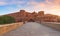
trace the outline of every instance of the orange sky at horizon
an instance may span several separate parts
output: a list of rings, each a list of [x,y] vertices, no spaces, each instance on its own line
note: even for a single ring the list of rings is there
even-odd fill
[[[35,11],[40,11],[41,10],[45,11],[46,14],[50,14],[59,15],[60,17],[60,0],[45,0],[45,4],[44,2],[37,3],[39,2],[34,2],[34,1],[29,4],[32,4],[33,6]]]
[[[23,9],[30,12],[37,11],[35,12],[41,11],[45,11],[46,14],[50,14],[59,15],[60,17],[60,0],[0,0],[0,15],[9,14],[10,13],[14,13],[22,9]]]

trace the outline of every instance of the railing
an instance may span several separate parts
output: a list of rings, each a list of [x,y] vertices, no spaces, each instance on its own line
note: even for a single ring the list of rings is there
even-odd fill
[[[39,23],[50,27],[60,31],[60,23],[56,22],[37,22]]]
[[[0,25],[0,35],[1,35],[8,32],[17,28],[18,27],[22,26],[23,24],[23,22],[18,22],[20,23],[15,23],[3,25]]]

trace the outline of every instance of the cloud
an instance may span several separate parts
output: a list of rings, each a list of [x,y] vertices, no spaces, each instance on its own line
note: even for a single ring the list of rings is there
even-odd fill
[[[12,4],[18,5],[26,3],[24,2],[26,1],[18,0],[9,0],[11,1],[7,0],[0,0],[0,6],[9,5],[14,5]]]
[[[46,0],[47,2],[46,1],[47,5],[46,3],[47,7],[45,8],[49,8],[46,10],[49,10],[45,12],[47,13],[52,13],[50,14],[60,15],[59,12],[60,14],[60,0],[50,0],[52,1]]]
[[[0,2],[0,6],[3,6],[8,4],[5,2]]]
[[[60,0],[54,0],[55,5],[56,4],[60,4]]]
[[[32,9],[33,7],[35,11],[37,11],[42,10],[46,12],[44,13],[49,13],[53,14],[60,15],[59,13],[60,11],[60,0],[46,0],[43,2],[38,2],[34,1],[28,2],[28,4],[33,6]]]
[[[0,0],[0,6],[9,5],[15,5],[13,4],[18,5],[16,6],[20,8],[21,4],[22,4],[26,5],[21,8],[25,7],[24,8],[24,9],[29,10],[33,10],[38,11],[42,10],[46,12],[45,13],[58,14],[59,14],[60,10],[60,0],[46,0],[42,2],[43,1],[40,1],[36,0],[38,1],[34,0],[27,0],[29,1],[25,0],[9,0],[11,1],[7,0]]]

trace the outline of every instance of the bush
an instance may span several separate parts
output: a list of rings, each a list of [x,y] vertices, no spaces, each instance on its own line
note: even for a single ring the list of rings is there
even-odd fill
[[[15,19],[14,18],[10,16],[4,15],[5,16],[0,16],[0,24],[5,24],[14,23],[15,21]]]

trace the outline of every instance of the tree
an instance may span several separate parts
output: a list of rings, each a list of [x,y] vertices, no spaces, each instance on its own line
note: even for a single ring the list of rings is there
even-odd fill
[[[14,18],[10,16],[4,15],[5,16],[0,16],[0,24],[4,24],[13,23],[15,22],[15,19]]]

